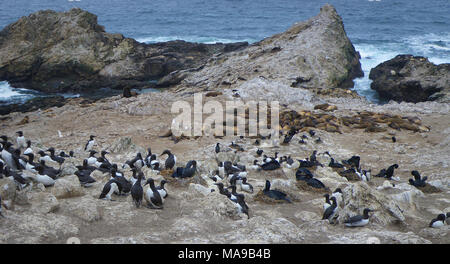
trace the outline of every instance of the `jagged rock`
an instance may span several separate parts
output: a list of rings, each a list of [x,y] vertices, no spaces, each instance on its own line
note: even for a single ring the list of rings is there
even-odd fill
[[[346,35],[341,17],[337,13],[334,7],[330,5],[324,5],[318,15],[304,22],[297,23],[284,32],[267,38],[250,46],[245,50],[211,58],[209,62],[200,71],[191,73],[180,84],[188,86],[205,87],[213,89],[222,88],[235,88],[249,80],[261,76],[266,79],[279,82],[284,85],[303,88],[321,87],[325,88],[340,87],[353,87],[353,78],[364,76],[359,62],[360,56]],[[277,51],[276,53],[272,52],[275,47]]]
[[[76,197],[83,196],[85,193],[79,182],[77,176],[73,175],[60,179],[56,180],[55,184],[54,185],[51,190],[51,192],[56,198],[61,199],[71,198]]]
[[[33,89],[46,92],[63,92],[98,89],[104,87],[110,87],[118,89],[125,87],[149,87],[148,81],[160,78],[174,71],[198,67],[204,64],[213,54],[233,51],[248,46],[247,42],[227,44],[220,43],[212,44],[191,43],[179,40],[152,44],[140,43],[130,38],[126,38],[120,34],[113,34],[105,32],[105,28],[97,23],[97,16],[93,14],[78,8],[74,8],[66,12],[57,12],[50,10],[40,11],[21,18],[17,21],[5,27],[0,33],[0,80],[8,80],[12,86]]]
[[[398,101],[414,102],[415,103],[425,101],[450,102],[450,63],[436,65],[428,61],[428,59],[423,57],[410,55],[399,55],[394,58],[380,64],[371,70],[369,77],[373,81],[370,88],[377,91],[381,97]]]
[[[101,220],[103,213],[103,207],[99,206],[96,199],[89,195],[86,195],[77,200],[71,199],[66,199],[60,207],[69,214],[90,223]]]
[[[2,178],[0,184],[1,182],[0,189],[1,193],[0,194],[2,199],[7,200],[14,200],[16,193],[16,185],[15,183],[12,179],[8,178],[4,178],[3,180]]]
[[[30,212],[19,212],[21,213],[10,212],[7,218],[3,219],[4,227],[0,240],[4,243],[7,241],[10,243],[44,243],[50,239],[60,241],[63,239],[73,236],[78,236],[79,230],[70,217],[52,213],[44,214],[38,214]]]
[[[32,211],[34,211],[43,214],[52,213],[58,210],[60,206],[59,202],[55,196],[50,193],[44,192],[40,192],[36,193],[32,193],[30,201],[32,205]]]
[[[403,223],[405,219],[402,208],[397,201],[395,201],[388,196],[372,188],[366,182],[357,182],[343,189],[344,209],[339,214],[339,222],[343,222],[350,217],[357,214],[362,214],[362,210],[365,208],[369,208],[373,210],[376,210],[371,217],[371,221],[384,225],[398,222]]]
[[[113,153],[121,153],[127,151],[135,146],[132,142],[131,138],[127,137],[124,137],[120,138],[115,141],[110,148],[112,154]]]
[[[359,232],[348,232],[344,234],[330,236],[331,241],[330,239],[329,243],[334,244],[361,244],[372,243],[374,237],[378,238],[382,243],[407,244],[431,244],[431,242],[411,232],[404,233],[400,232],[390,231],[373,231],[365,228]]]

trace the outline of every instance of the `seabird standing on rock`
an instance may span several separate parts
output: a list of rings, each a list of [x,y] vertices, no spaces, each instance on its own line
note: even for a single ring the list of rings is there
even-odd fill
[[[113,180],[109,180],[104,186],[102,192],[99,197],[99,199],[105,199],[111,201],[113,201],[111,195],[116,192],[120,192],[119,185],[115,179],[111,179]]]
[[[85,151],[90,151],[94,145],[95,143],[95,139],[93,139],[97,136],[91,135],[89,140],[86,144],[84,150]]]
[[[136,208],[138,208],[141,206],[143,198],[143,186],[142,188],[141,183],[142,175],[144,174],[139,173],[137,181],[134,183],[131,189],[131,195]]]
[[[12,171],[7,167],[4,170],[4,174],[6,178],[8,178],[12,179],[15,183],[19,190],[22,190],[25,186],[31,182],[27,179],[29,178],[25,178],[20,174],[16,172]]]
[[[50,152],[50,157],[53,161],[57,162],[60,166],[64,163],[65,159],[61,157],[55,156],[55,149],[52,147],[46,150]]]
[[[64,158],[70,158],[69,154],[68,156],[64,151],[61,151],[58,156]]]
[[[3,148],[2,146],[1,156],[2,158],[5,162],[8,167],[14,170],[17,170],[18,168],[13,158],[13,151],[14,151],[11,146],[13,145],[11,143],[6,141],[4,144]]]
[[[242,178],[242,180],[240,184],[241,188],[241,190],[249,193],[253,193],[253,186],[249,183],[247,183],[247,178],[245,177],[246,178]]]
[[[438,217],[434,219],[430,222],[429,227],[436,228],[438,228],[444,226],[444,222],[446,218],[446,215],[444,214],[440,214],[437,216]]]
[[[409,179],[409,183],[414,186],[417,187],[425,187],[426,185],[427,176],[426,176],[422,178],[419,172],[415,170],[414,170],[410,172],[414,177],[414,181],[413,179]]]
[[[215,147],[215,152],[217,155],[220,151],[220,143],[217,143]]]
[[[287,196],[286,194],[280,191],[276,190],[271,190],[270,187],[271,185],[269,180],[266,180],[265,188],[263,190],[263,194],[273,199],[278,200],[284,200],[290,203],[291,203],[291,201]]]
[[[193,160],[189,162],[188,163],[185,168],[184,168],[182,173],[181,178],[188,178],[193,177],[197,169],[197,162],[194,160]]]
[[[154,180],[151,178],[149,178],[146,183],[145,185],[149,184],[149,188],[147,189],[145,197],[147,202],[147,206],[150,208],[155,209],[163,209],[163,204],[164,200],[160,195],[154,184]]]
[[[333,158],[331,158],[330,163],[328,165],[329,167],[334,168],[345,168],[343,164],[336,162],[335,161]]]
[[[323,205],[324,212],[328,207],[332,206],[331,205],[330,198],[329,194],[326,194],[324,195],[325,201]]]
[[[248,210],[249,212],[249,207],[247,205],[244,200],[245,196],[242,194],[237,194],[236,196],[237,200],[236,204],[237,204],[238,211],[239,213],[243,213],[247,215],[247,216],[249,220],[249,215]]]
[[[220,182],[221,183],[215,183],[215,184],[218,188],[219,189],[219,193],[228,197],[228,199],[231,195],[231,194],[228,190],[224,188],[224,184]]]
[[[17,141],[17,145],[19,149],[25,149],[27,146],[26,140],[24,136],[22,131],[17,131],[16,133],[18,136],[16,140]]]
[[[97,159],[97,157],[95,157],[95,154],[98,152],[94,150],[90,150],[90,152],[89,156],[87,160],[88,161],[88,165],[96,165]]]
[[[263,151],[263,150],[258,148],[256,152],[257,156],[260,157],[262,155]]]
[[[161,197],[165,199],[169,196],[168,195],[167,191],[164,186],[168,182],[165,180],[161,180],[160,185],[161,186],[156,186],[156,188],[160,194]]]
[[[250,166],[250,170],[254,170],[255,171],[259,169],[260,169],[260,165],[258,164],[258,160],[254,160],[253,163],[254,164]]]
[[[173,169],[176,164],[176,156],[172,154],[170,150],[164,150],[164,151],[161,155],[161,156],[167,154],[168,156],[168,157],[165,162],[165,169]]]
[[[363,212],[363,215],[358,215],[351,217],[348,219],[344,221],[346,227],[359,227],[367,225],[369,222],[369,212],[372,212],[372,210],[368,208],[365,208]]]
[[[89,160],[85,159],[84,158],[82,166],[76,166],[76,167],[79,171],[88,170],[90,173],[97,169],[96,167],[88,165],[88,161]]]
[[[31,147],[31,141],[29,140],[27,140],[27,146],[24,152],[22,153],[25,155],[31,153],[33,153],[33,151]]]
[[[330,223],[333,219],[334,219],[336,215],[338,210],[336,198],[332,196],[330,200],[332,201],[331,207],[330,205],[324,212],[322,220],[328,219]]]
[[[59,175],[61,173],[61,169],[58,170],[52,167],[46,165],[44,160],[42,160],[41,162],[40,160],[39,166],[42,166],[44,170],[44,174],[47,175],[56,180],[56,179]]]
[[[91,187],[96,181],[95,179],[90,176],[91,172],[90,170],[79,170],[75,172],[75,174],[78,178],[81,186],[85,187],[86,188]]]
[[[44,172],[44,168],[42,165],[37,166],[38,175],[37,173],[34,177],[38,182],[43,184],[46,187],[52,186],[55,184],[56,180],[52,177],[50,177],[54,175],[48,175]]]
[[[392,177],[394,173],[394,169],[398,169],[399,165],[398,167],[398,164],[394,164],[389,167],[388,168],[386,171],[385,178],[388,178],[390,180]]]
[[[125,177],[117,175],[117,171],[114,169],[111,170],[111,175],[112,179],[116,180],[116,184],[117,183],[119,188],[119,192],[116,192],[116,194],[121,195],[126,195],[131,191],[132,185]],[[140,172],[141,176],[141,178],[143,178],[143,174],[144,173]]]

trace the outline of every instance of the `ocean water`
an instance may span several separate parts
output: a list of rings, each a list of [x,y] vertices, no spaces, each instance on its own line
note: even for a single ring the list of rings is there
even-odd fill
[[[50,9],[58,11],[65,11],[75,7],[83,8],[97,15],[99,24],[104,25],[108,32],[121,33],[127,37],[131,37],[141,42],[151,43],[179,39],[188,41],[205,43],[247,41],[251,43],[288,29],[293,23],[305,20],[319,13],[320,7],[327,3],[333,4],[343,19],[347,34],[362,58],[361,62],[365,77],[356,80],[354,89],[374,103],[384,103],[370,87],[369,73],[371,68],[399,54],[410,54],[428,57],[434,63],[450,63],[450,0],[272,0],[60,0],[0,0],[0,29],[22,17],[43,9]],[[35,94],[25,89],[13,89],[5,82],[0,82],[0,102],[10,102],[25,99]]]

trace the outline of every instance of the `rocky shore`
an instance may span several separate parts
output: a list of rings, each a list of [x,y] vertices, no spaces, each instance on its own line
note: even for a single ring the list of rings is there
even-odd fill
[[[450,103],[450,63],[446,63],[438,65],[433,64],[426,58],[418,56],[408,55],[399,55],[392,59],[382,63],[371,70],[369,78],[372,80],[371,88],[377,91],[381,97],[398,101],[414,102],[433,101]]]
[[[288,30],[247,47],[236,47],[202,56],[203,61],[158,75],[172,87],[157,93],[142,94],[128,98],[117,96],[92,102],[74,99],[61,106],[24,113],[14,112],[1,117],[0,134],[11,136],[20,129],[33,143],[34,152],[51,146],[58,150],[74,151],[76,156],[63,163],[63,175],[52,188],[37,184],[30,188],[16,190],[14,182],[6,178],[0,179],[0,194],[2,198],[4,218],[0,218],[0,243],[66,243],[68,238],[77,237],[83,243],[384,243],[408,244],[450,243],[450,224],[439,228],[427,227],[436,214],[450,212],[450,180],[448,154],[450,150],[449,103],[436,101],[413,103],[392,101],[384,105],[372,104],[349,89],[354,78],[362,74],[358,54],[346,36],[341,19],[332,6],[325,5],[318,15],[307,21],[295,24]],[[329,157],[319,154],[317,158],[324,166],[313,169],[314,176],[332,190],[342,188],[343,198],[337,225],[322,219],[324,191],[299,186],[294,170],[284,167],[271,172],[249,170],[247,178],[256,191],[244,194],[249,208],[249,217],[238,213],[233,203],[219,192],[209,177],[217,167],[217,161],[233,160],[249,168],[256,156],[257,148],[263,149],[265,154],[272,157],[276,152],[297,159],[306,159],[315,149],[320,153],[328,151],[338,162],[359,154],[363,169],[371,169],[373,175],[393,164],[398,164],[394,181],[374,176],[369,182],[347,179],[328,166]],[[198,161],[198,171],[192,179],[178,180],[145,168],[144,174],[159,183],[163,178],[168,180],[167,188],[169,195],[162,210],[136,209],[130,196],[114,196],[115,202],[97,199],[110,175],[97,172],[92,174],[96,181],[91,188],[82,188],[74,172],[88,155],[83,149],[90,135],[97,135],[95,149],[109,151],[108,159],[120,166],[139,152],[144,154],[149,146],[158,156],[167,148],[178,157],[177,164],[184,165],[190,160]],[[287,144],[265,139],[256,147],[254,138],[233,136],[167,137],[173,118],[170,107],[183,101],[193,105],[194,93],[203,93],[203,104],[214,100],[223,104],[229,100],[280,102],[280,130],[285,133],[293,127],[301,131]],[[292,199],[292,203],[275,203],[259,199],[266,180],[271,180],[273,189],[283,190]],[[350,216],[361,214],[365,206],[375,210],[367,226],[356,228],[345,227],[343,221]],[[433,188],[433,193],[408,184],[412,170],[419,170]],[[94,80],[106,69],[132,62],[127,52],[122,58],[97,68]],[[217,141],[227,150],[233,140],[245,150],[214,153]],[[115,43],[119,46],[129,43],[138,51],[147,47],[128,39],[117,38]],[[11,26],[0,34],[0,47],[5,47],[5,34],[15,29]],[[109,36],[103,30],[88,27],[93,36]],[[9,76],[11,68],[3,63],[0,69],[1,76]],[[80,10],[73,10],[65,14],[80,14],[95,19]],[[65,17],[60,14],[46,11],[49,17]],[[38,17],[21,18],[22,23]],[[312,128],[315,132],[314,137],[308,133]],[[305,143],[301,143],[302,135],[306,135]],[[17,82],[26,80],[17,75]],[[30,68],[23,69],[24,77]],[[127,168],[126,178],[132,174]]]

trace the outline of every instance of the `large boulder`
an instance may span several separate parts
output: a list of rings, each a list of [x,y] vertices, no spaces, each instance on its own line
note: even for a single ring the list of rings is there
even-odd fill
[[[18,21],[7,26],[0,32],[0,80],[8,80],[13,87],[22,87],[47,92],[60,92],[89,90],[104,87],[120,88],[127,87],[149,87],[149,80],[158,79],[174,71],[198,67],[205,63],[213,54],[231,51],[248,46],[246,42],[230,44],[204,44],[179,41],[151,44],[140,43],[130,38],[126,38],[121,34],[113,34],[105,32],[105,28],[97,23],[97,16],[93,14],[78,8],[74,8],[66,12],[56,12],[51,10],[39,11],[28,16],[21,17]],[[166,84],[174,84],[173,81]]]
[[[394,58],[380,64],[371,70],[369,77],[373,81],[371,85],[371,89],[376,90],[381,97],[398,101],[414,102],[415,103],[425,101],[450,102],[450,63],[436,65],[430,62],[427,58],[418,56],[408,55],[399,55]]]
[[[324,5],[318,15],[304,22],[294,24],[291,28],[284,32],[267,38],[250,46],[246,49],[219,56],[213,56],[203,68],[196,72],[187,73],[188,75],[181,83],[187,86],[215,89],[231,88],[235,89],[250,80],[259,77],[264,78],[283,85],[305,88],[333,88],[337,87],[344,88],[353,87],[353,78],[364,76],[360,64],[360,55],[347,37],[341,17],[337,13],[334,7],[330,5]]]

